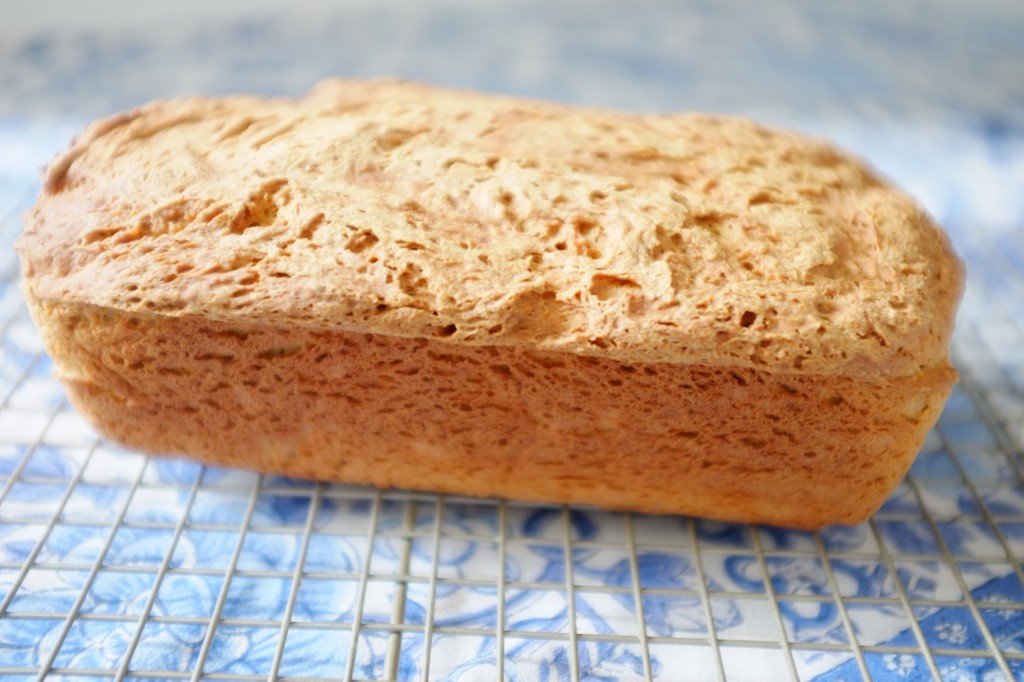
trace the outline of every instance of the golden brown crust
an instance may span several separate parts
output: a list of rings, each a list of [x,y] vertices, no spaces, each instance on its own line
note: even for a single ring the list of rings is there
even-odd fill
[[[943,366],[963,274],[943,234],[913,202],[825,144],[737,119],[697,115],[639,116],[437,89],[407,83],[330,81],[299,102],[238,97],[161,102],[94,124],[49,171],[43,195],[26,217],[26,233],[18,241],[29,293],[40,300],[72,302],[126,311],[395,336],[435,338],[456,348],[497,345],[602,357],[625,362],[703,364],[802,374],[876,378],[914,374]]]
[[[945,236],[913,202],[825,144],[737,119],[696,115],[638,116],[436,89],[406,83],[330,81],[299,102],[238,97],[161,102],[96,123],[52,166],[19,241],[26,297],[73,404],[113,439],[151,452],[186,453],[205,461],[312,478],[714,517],[808,528],[861,521],[878,507],[908,467],[956,379],[946,351],[964,276]]]
[[[153,452],[187,452],[207,462],[311,478],[552,502],[581,503],[658,513],[680,513],[806,528],[862,521],[879,506],[905,472],[943,405],[956,375],[951,368],[937,368],[917,376],[872,381],[679,364],[630,365],[607,359],[506,347],[458,346],[430,340],[127,313],[89,306],[32,302],[31,308],[74,404],[114,440]]]

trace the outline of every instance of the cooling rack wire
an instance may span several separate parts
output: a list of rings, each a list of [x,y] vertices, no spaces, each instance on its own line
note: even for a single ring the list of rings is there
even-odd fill
[[[17,292],[17,265],[9,246],[35,190],[34,182],[6,180],[2,188],[0,276],[0,676],[7,680],[494,680],[531,680],[886,679],[1007,680],[1024,678],[1024,463],[1024,333],[1018,321],[1024,296],[1024,247],[1010,239],[993,253],[991,236],[977,230],[954,235],[971,268],[971,282],[954,349],[961,382],[906,480],[869,523],[811,533],[660,517],[308,483],[139,456],[104,443],[68,407]]]

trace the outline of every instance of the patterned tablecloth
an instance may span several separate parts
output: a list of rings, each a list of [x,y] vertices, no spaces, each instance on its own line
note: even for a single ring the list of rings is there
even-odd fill
[[[1013,2],[816,3],[812,2],[495,2],[487,5],[451,0],[412,4],[355,2],[339,9],[302,2],[296,10],[221,11],[209,19],[165,8],[103,28],[0,29],[0,676],[4,679],[248,679],[495,680],[501,667],[509,680],[928,680],[1024,679],[1024,5]],[[703,109],[743,114],[834,138],[915,194],[950,231],[970,278],[953,349],[962,380],[908,476],[878,514],[864,525],[819,533],[309,483],[146,457],[105,444],[69,409],[19,297],[12,242],[38,187],[37,171],[88,119],[159,96],[236,91],[294,95],[327,75],[397,75],[438,83],[637,110]]]

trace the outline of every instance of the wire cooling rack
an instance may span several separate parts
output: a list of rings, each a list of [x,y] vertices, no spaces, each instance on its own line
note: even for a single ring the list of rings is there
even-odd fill
[[[908,476],[877,515],[861,526],[810,533],[694,520],[319,484],[207,467],[126,452],[99,440],[66,403],[16,289],[17,266],[9,245],[20,228],[18,214],[33,200],[35,181],[14,179],[0,183],[0,555],[0,677],[6,680],[654,680],[1024,679],[1024,330],[1024,248],[1019,231],[990,234],[976,227],[953,234],[972,274],[954,350],[962,380]]]
[[[635,680],[1024,680],[1024,147],[1021,11],[1000,0],[970,3],[646,2],[623,12],[619,2],[445,2],[292,3],[271,17],[252,3],[216,3],[223,21],[197,15],[175,26],[166,3],[152,3],[152,22],[118,31],[149,4],[108,1],[62,18],[52,28],[19,36],[12,28],[31,3],[11,3],[0,26],[0,680],[412,680],[541,682]],[[693,108],[748,114],[836,139],[905,185],[946,224],[968,265],[969,283],[953,348],[962,380],[904,482],[869,523],[810,532],[310,483],[144,457],[101,442],[67,405],[16,289],[17,265],[10,246],[37,188],[34,170],[80,128],[87,118],[177,93],[240,91],[291,94],[322,76],[401,75],[474,88],[651,111]]]

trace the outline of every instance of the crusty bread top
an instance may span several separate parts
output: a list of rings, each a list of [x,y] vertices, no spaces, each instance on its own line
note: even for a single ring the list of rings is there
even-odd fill
[[[302,100],[188,99],[157,103],[93,124],[48,170],[42,196],[25,218],[26,232],[18,241],[28,293],[38,299],[87,303],[121,310],[429,337],[460,344],[511,344],[640,362],[702,363],[792,372],[872,376],[907,374],[947,363],[947,347],[962,283],[961,266],[944,235],[915,203],[824,143],[738,119],[699,115],[630,115],[393,82],[328,81]]]

